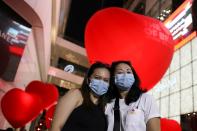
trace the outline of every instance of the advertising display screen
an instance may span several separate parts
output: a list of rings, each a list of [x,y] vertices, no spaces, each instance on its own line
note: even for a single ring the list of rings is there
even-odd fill
[[[189,35],[193,29],[192,11],[192,0],[187,0],[170,16],[164,23],[165,25],[169,30],[172,34],[174,41],[175,39],[176,44],[177,44]]]
[[[22,57],[25,46],[28,39],[28,37],[31,31],[31,25],[28,23],[21,17],[9,7],[2,1],[0,1],[0,78],[5,80],[8,81],[13,81],[15,77],[21,58]]]

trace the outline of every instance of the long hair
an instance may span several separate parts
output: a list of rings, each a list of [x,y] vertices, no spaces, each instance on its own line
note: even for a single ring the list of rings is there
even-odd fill
[[[112,63],[111,68],[111,79],[110,83],[112,87],[112,92],[113,96],[110,98],[120,98],[120,94],[118,89],[116,85],[115,84],[115,73],[114,75],[117,65],[118,65],[122,63],[126,64],[130,66],[134,76],[135,80],[134,84],[133,84],[128,93],[126,97],[125,98],[125,103],[128,105],[133,102],[136,102],[139,98],[142,93],[146,91],[141,90],[140,85],[140,80],[136,72],[129,61],[116,61]]]
[[[99,62],[95,62],[97,63],[92,64],[87,73],[82,84],[81,91],[83,99],[83,102],[86,107],[89,108],[93,107],[94,104],[93,103],[90,98],[90,92],[91,90],[89,86],[89,81],[90,81],[89,79],[90,77],[93,73],[95,69],[100,68],[104,68],[110,71],[110,69],[109,65]],[[105,94],[101,96],[100,95],[98,103],[101,108],[104,108],[104,106],[106,103],[106,101]]]

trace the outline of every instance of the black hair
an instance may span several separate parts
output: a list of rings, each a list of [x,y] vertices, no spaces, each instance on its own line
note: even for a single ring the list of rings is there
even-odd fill
[[[82,84],[81,91],[83,99],[83,101],[84,105],[88,108],[90,108],[94,105],[90,98],[90,92],[91,90],[89,86],[89,79],[92,74],[93,74],[95,69],[100,68],[104,68],[108,70],[109,70],[109,74],[110,72],[110,66],[101,62],[94,62],[96,63],[92,64],[87,73]],[[105,105],[107,101],[106,102],[106,97],[105,97],[106,95],[105,94],[101,96],[100,95],[98,103],[99,107],[104,108]]]
[[[5,130],[7,131],[14,131],[13,128],[10,127]]]
[[[132,89],[131,87],[126,97],[125,98],[125,103],[128,105],[133,102],[136,102],[139,98],[141,94],[145,92],[146,91],[143,91],[140,87],[140,80],[135,70],[131,64],[130,61],[116,61],[112,63],[111,68],[111,79],[110,83],[112,87],[112,92],[113,96],[110,98],[120,98],[120,94],[118,89],[115,84],[115,76],[114,78],[115,74],[114,75],[115,71],[115,70],[117,66],[118,65],[122,63],[126,64],[130,66],[134,76],[135,80],[134,84],[132,85]]]

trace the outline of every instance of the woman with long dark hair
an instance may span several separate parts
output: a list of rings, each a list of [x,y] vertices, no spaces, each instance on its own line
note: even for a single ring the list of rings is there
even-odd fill
[[[112,99],[110,103],[106,105],[105,112],[106,115],[108,120],[108,127],[107,131],[160,131],[160,120],[159,118],[160,116],[158,108],[157,108],[155,100],[149,95],[144,92],[146,91],[142,91],[140,87],[140,81],[134,69],[129,61],[116,61],[118,62],[113,62],[111,66],[111,84],[113,95]]]
[[[73,89],[69,91],[59,100],[52,123],[51,131],[102,131],[106,131],[107,125],[106,126],[106,121],[104,113],[104,109],[105,103],[104,98],[107,91],[108,91],[110,78],[110,71],[108,66],[102,63],[98,62],[97,62],[90,67],[86,76],[80,89]]]

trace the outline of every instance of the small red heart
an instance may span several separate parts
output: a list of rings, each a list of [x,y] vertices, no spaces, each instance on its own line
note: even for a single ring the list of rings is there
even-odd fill
[[[46,120],[45,124],[46,122],[46,127],[49,129],[51,127],[51,123],[53,119],[54,114],[56,106],[57,105],[53,105],[53,106],[49,108],[46,112],[45,118]]]
[[[3,97],[1,101],[1,105],[2,111],[5,117],[11,125],[15,128],[17,128],[25,126],[25,124],[29,122],[39,115],[39,114],[42,109],[42,105],[40,98],[36,95],[29,93],[23,91],[23,90],[16,88],[14,88],[7,92]]]
[[[162,118],[160,119],[161,125],[161,131],[181,131],[182,130],[180,125],[177,121],[170,119]]]
[[[105,62],[111,64],[111,62],[119,60],[129,60],[132,64],[136,71],[141,81],[141,85],[142,89],[149,90],[160,80],[167,69],[171,61],[173,55],[174,49],[174,42],[170,33],[161,22],[155,19],[137,14],[131,12],[125,9],[114,7],[109,8],[96,12],[90,19],[86,27],[85,34],[85,45],[87,53],[90,63],[97,61]]]
[[[56,102],[59,96],[58,90],[57,89],[54,85],[50,84],[47,84],[40,81],[33,81],[31,82],[30,82],[27,86],[25,90],[27,91],[25,92],[33,93],[39,96],[41,99],[43,103],[43,108],[46,108],[50,106]]]

